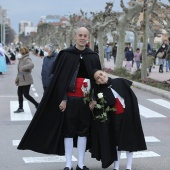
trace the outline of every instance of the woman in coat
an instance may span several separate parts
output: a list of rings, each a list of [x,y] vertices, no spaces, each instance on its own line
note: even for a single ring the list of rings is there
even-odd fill
[[[159,73],[163,73],[163,69],[165,62],[166,54],[167,48],[168,50],[167,40],[164,40],[163,43],[156,53],[156,57],[158,57],[159,65]],[[159,57],[159,53],[162,53],[163,54],[162,57]]]
[[[39,103],[34,100],[29,94],[31,84],[33,84],[33,79],[31,73],[34,66],[34,65],[30,57],[29,56],[29,50],[25,47],[21,47],[19,52],[20,52],[21,56],[22,55],[20,59],[19,58],[18,69],[18,73],[16,78],[15,83],[18,87],[18,92],[19,108],[13,113],[17,113],[24,112],[23,105],[23,96],[28,100],[34,104],[36,108],[38,107]]]

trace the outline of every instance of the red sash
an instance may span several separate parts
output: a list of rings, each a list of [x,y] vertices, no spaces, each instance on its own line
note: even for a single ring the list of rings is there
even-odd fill
[[[117,110],[116,109],[115,114],[123,114],[124,113],[124,109],[118,98],[116,98],[116,102],[114,106]]]
[[[73,92],[67,92],[67,95],[70,96],[80,97],[84,97],[84,96],[83,92],[81,88],[82,88],[83,82],[85,78],[77,78],[75,84],[76,82],[75,87],[75,91]]]

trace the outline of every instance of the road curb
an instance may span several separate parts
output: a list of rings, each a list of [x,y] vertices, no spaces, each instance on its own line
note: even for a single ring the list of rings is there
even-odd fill
[[[147,85],[137,82],[133,81],[133,86],[140,89],[151,93],[154,94],[158,95],[169,100],[170,100],[170,92],[165,90],[160,89]],[[118,78],[120,77],[109,74],[109,77],[114,78]]]

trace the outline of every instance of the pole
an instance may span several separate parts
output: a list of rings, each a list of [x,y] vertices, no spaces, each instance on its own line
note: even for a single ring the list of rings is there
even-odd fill
[[[6,22],[6,10],[3,10],[3,16],[2,14],[3,24],[3,43],[5,46],[6,36],[6,26],[5,28]]]
[[[6,42],[6,29],[4,19],[3,21],[3,43],[5,46]]]
[[[1,30],[1,44],[2,42],[2,7],[0,5],[0,18]]]
[[[1,15],[1,44],[3,40],[3,19],[2,19],[2,15]],[[2,13],[1,13],[2,14]]]

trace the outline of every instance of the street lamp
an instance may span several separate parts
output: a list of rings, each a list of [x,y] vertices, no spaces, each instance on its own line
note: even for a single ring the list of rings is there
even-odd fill
[[[7,14],[5,9],[2,9],[1,5],[0,8],[0,16],[1,22],[0,20],[1,26],[1,43],[5,44],[5,37],[6,39],[5,34],[5,30],[6,18],[6,14]]]

